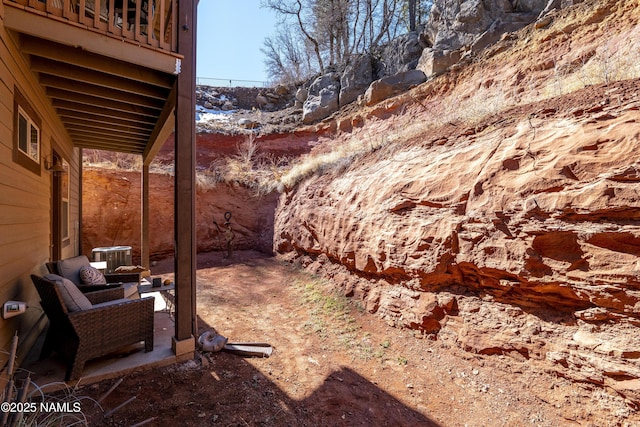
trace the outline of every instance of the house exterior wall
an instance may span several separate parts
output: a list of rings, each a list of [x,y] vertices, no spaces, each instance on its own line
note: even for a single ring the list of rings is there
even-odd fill
[[[46,323],[46,318],[39,306],[39,299],[29,275],[46,273],[45,262],[50,260],[52,239],[52,174],[45,170],[45,160],[54,148],[69,164],[69,230],[70,238],[67,245],[62,248],[62,258],[72,256],[79,252],[78,225],[80,220],[79,211],[79,150],[72,148],[65,131],[27,62],[20,52],[14,38],[4,27],[4,6],[0,2],[0,309],[7,300],[27,301],[29,307],[26,313],[6,320],[0,318],[0,367],[5,364],[12,337],[17,331],[20,341],[18,356],[19,362],[33,344]],[[40,120],[41,147],[40,152],[40,174],[34,173],[14,161],[14,102],[16,91],[21,93]]]

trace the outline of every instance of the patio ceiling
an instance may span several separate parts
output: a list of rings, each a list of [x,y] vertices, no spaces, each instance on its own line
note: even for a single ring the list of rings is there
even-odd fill
[[[158,126],[169,118],[175,101],[172,92],[175,77],[170,75],[84,51],[79,49],[23,35],[21,42],[22,51],[30,56],[31,69],[38,74],[39,82],[44,88],[75,146],[80,147],[138,154],[144,154],[154,135],[160,133]]]
[[[20,47],[57,113],[75,147],[139,154],[143,155],[146,162],[150,161],[174,129],[175,87],[181,56],[172,53],[138,47],[120,40],[90,31],[78,29],[52,19],[44,19],[38,23],[34,22],[39,16],[8,7],[5,25],[14,30]]]

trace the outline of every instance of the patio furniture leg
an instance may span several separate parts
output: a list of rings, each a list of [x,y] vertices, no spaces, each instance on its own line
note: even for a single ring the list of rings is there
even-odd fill
[[[74,380],[80,377],[84,368],[85,361],[83,360],[77,360],[69,367],[71,368],[67,370],[67,377],[66,375],[65,381],[69,381]]]
[[[65,381],[69,381],[75,379],[81,375],[84,365],[84,360],[78,359],[79,348],[76,347],[74,351],[72,351],[69,358],[70,362],[68,363],[66,372]]]

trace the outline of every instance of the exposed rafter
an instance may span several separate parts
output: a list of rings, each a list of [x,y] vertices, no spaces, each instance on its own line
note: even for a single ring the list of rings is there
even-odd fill
[[[21,50],[29,59],[32,71],[37,74],[39,82],[47,94],[73,142],[78,147],[141,154],[147,164],[167,139],[174,127],[175,90],[176,74],[160,71],[157,66],[145,67],[139,63],[131,62],[128,56],[118,57],[119,51],[114,44],[111,57],[77,47],[76,41],[69,40],[67,46],[61,42],[66,30],[60,30],[64,24],[50,19],[47,23],[54,34],[49,38],[39,37],[33,31],[19,35]],[[18,27],[22,25],[31,30],[31,25],[17,19]],[[98,44],[97,40],[82,45],[91,46]],[[93,37],[92,32],[84,32],[84,37]]]

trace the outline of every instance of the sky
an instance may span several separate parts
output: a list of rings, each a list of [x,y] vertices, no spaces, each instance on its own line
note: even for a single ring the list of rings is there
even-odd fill
[[[265,71],[264,56],[260,50],[266,37],[274,35],[275,31],[276,17],[270,10],[260,8],[260,0],[200,0],[198,7],[196,75],[199,79],[199,83],[223,86],[228,85],[228,80],[247,80],[260,82],[269,80]],[[226,80],[226,85],[219,81],[207,81],[206,77]],[[234,81],[232,86],[246,85]]]

